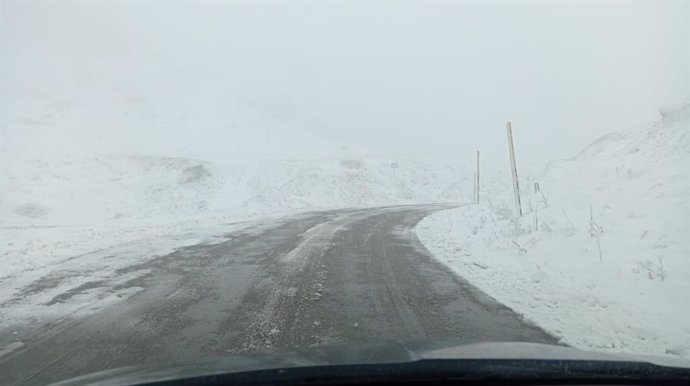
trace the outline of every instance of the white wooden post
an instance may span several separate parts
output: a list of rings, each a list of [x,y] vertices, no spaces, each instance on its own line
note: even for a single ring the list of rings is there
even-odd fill
[[[508,140],[509,152],[510,159],[511,165],[511,171],[512,175],[514,192],[516,208],[517,212],[520,217],[523,215],[521,207],[520,195],[518,177],[515,155],[514,144],[513,139],[511,122],[509,120],[506,124]]]

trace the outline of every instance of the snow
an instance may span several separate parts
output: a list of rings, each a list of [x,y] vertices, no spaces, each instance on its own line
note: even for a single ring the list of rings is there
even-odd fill
[[[97,157],[50,159],[28,159],[17,162],[3,174],[3,187],[0,199],[0,226],[3,236],[0,242],[0,277],[9,277],[59,262],[70,257],[132,241],[184,233],[194,228],[309,210],[429,202],[463,201],[470,196],[471,178],[467,178],[469,166],[465,161],[409,161],[399,158],[400,169],[391,170],[391,160],[363,159],[339,159],[276,161],[256,161],[232,164],[215,163],[189,159],[133,156]]]
[[[470,201],[474,168],[473,161],[399,158],[379,159],[362,156],[323,137],[313,136],[301,125],[249,100],[236,102],[219,129],[217,122],[203,121],[209,111],[177,101],[183,115],[142,98],[126,98],[118,103],[122,111],[82,102],[69,106],[57,99],[46,102],[50,106],[14,106],[3,122],[7,127],[0,173],[0,305],[11,307],[11,318],[4,315],[0,328],[22,320],[48,319],[75,312],[89,312],[135,294],[136,287],[93,302],[101,294],[86,289],[69,300],[44,307],[66,291],[101,279],[116,284],[129,278],[115,275],[116,270],[169,252],[188,244],[223,242],[219,235],[244,227],[250,221],[312,210],[418,203]],[[660,108],[661,120],[646,126],[604,136],[571,159],[550,163],[541,174],[521,171],[525,216],[515,219],[509,174],[485,168],[482,172],[482,204],[467,206],[430,216],[418,226],[419,237],[431,252],[481,289],[570,345],[582,348],[690,357],[690,266],[687,262],[690,211],[689,140],[690,106],[684,105]],[[55,288],[17,299],[17,291],[36,280],[56,275]],[[141,136],[113,135],[122,126],[130,134],[144,126]],[[60,272],[81,272],[66,281],[59,280]],[[121,149],[133,150],[137,155],[122,155]],[[296,154],[309,154],[309,158],[292,160]],[[534,193],[533,183],[538,181],[542,192]],[[169,135],[169,142],[153,141]],[[177,158],[150,154],[177,154]],[[112,147],[115,155],[102,155]],[[194,141],[196,149],[185,148]]]
[[[268,224],[279,217],[314,210],[428,202],[464,201],[471,195],[470,164],[461,160],[376,159],[369,152],[332,140],[320,125],[308,123],[280,100],[266,104],[264,99],[237,95],[237,90],[209,92],[206,99],[175,92],[155,97],[135,90],[99,93],[87,88],[58,88],[41,96],[21,82],[2,86],[6,101],[0,124],[0,277],[0,330],[17,325],[41,324],[82,313],[90,313],[138,293],[136,287],[106,292],[131,278],[117,273],[118,269],[139,264],[190,244],[223,242],[218,236],[259,224]],[[23,291],[38,282],[51,286],[37,291]],[[391,166],[394,161],[400,165],[395,171]]]
[[[214,225],[177,227],[166,228],[164,233],[157,235],[147,235],[143,237],[117,240],[113,238],[102,240],[101,248],[61,259],[47,259],[39,255],[33,256],[33,265],[28,269],[21,270],[22,265],[20,260],[13,275],[4,276],[0,284],[0,302],[5,312],[0,323],[0,331],[13,326],[25,326],[32,322],[41,324],[54,323],[67,315],[76,316],[91,313],[134,295],[143,289],[127,283],[147,274],[146,268],[136,268],[136,264],[145,262],[156,257],[168,254],[183,246],[223,242],[221,238],[209,238],[204,235],[226,233],[245,227],[244,223],[230,224],[221,224]],[[108,241],[114,245],[106,245]]]
[[[21,342],[13,342],[6,345],[2,348],[0,348],[0,358],[24,346],[25,345]]]
[[[465,206],[433,215],[422,221],[418,227],[418,234],[423,244],[443,262],[484,291],[569,345],[585,349],[690,358],[690,248],[688,243],[690,214],[690,103],[661,110],[662,119],[652,124],[605,136],[595,141],[572,159],[550,163],[542,173],[533,174],[520,170],[526,177],[520,181],[524,216],[516,218],[511,182],[506,178],[500,185],[488,184],[481,204]],[[539,182],[541,193],[534,193],[534,182]],[[602,245],[600,258],[597,241]]]

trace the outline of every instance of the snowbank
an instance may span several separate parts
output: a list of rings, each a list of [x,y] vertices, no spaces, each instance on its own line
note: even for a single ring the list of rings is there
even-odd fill
[[[481,206],[472,205],[437,214],[425,219],[418,227],[419,238],[437,256],[460,274],[494,297],[570,345],[582,348],[661,355],[690,356],[690,246],[687,240],[690,235],[690,103],[673,109],[664,109],[661,120],[648,126],[606,136],[594,142],[572,159],[551,163],[538,178],[525,178],[521,183],[524,217],[515,218],[512,191],[491,195]],[[540,192],[535,193],[534,182],[539,182]]]

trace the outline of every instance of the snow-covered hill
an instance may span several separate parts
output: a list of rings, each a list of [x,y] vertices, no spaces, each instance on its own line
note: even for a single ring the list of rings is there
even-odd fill
[[[44,160],[34,159],[14,164],[4,176],[2,193],[0,197],[0,227],[4,235],[0,248],[0,272],[7,276],[32,267],[42,266],[77,254],[136,239],[178,232],[192,225],[213,224],[292,212],[330,208],[357,207],[425,202],[453,202],[470,200],[472,193],[471,165],[463,161],[420,161],[396,160],[399,167],[392,170],[390,160],[352,159],[278,161],[257,161],[232,164],[225,164],[186,159],[135,156],[131,157],[69,158]]]
[[[496,298],[569,344],[579,347],[653,354],[690,356],[690,246],[687,241],[690,233],[690,103],[672,108],[661,109],[662,119],[649,125],[601,137],[571,159],[551,163],[543,173],[524,178],[521,183],[524,217],[516,218],[512,191],[490,195],[482,206],[471,206],[435,215],[423,221],[419,228],[420,237],[427,247],[459,273]],[[534,182],[539,182],[541,192],[535,192]]]
[[[0,208],[0,224],[4,226],[71,225],[126,219],[140,219],[191,215],[221,210],[230,210],[244,214],[261,214],[300,209],[349,207],[421,202],[463,201],[471,197],[472,181],[467,172],[470,168],[465,161],[423,161],[397,162],[400,168],[393,170],[389,160],[357,159],[289,161],[258,161],[241,164],[223,164],[177,158],[139,157],[109,157],[99,158],[52,160],[30,160],[8,174]]]

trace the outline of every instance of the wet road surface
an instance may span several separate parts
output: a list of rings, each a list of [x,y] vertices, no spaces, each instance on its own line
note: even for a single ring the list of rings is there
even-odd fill
[[[0,384],[43,384],[107,369],[126,366],[187,361],[251,351],[282,351],[325,344],[448,338],[476,341],[522,341],[554,344],[556,340],[478,290],[433,258],[416,237],[414,227],[424,216],[447,207],[439,205],[424,205],[342,210],[308,213],[241,230],[225,236],[228,240],[212,245],[204,244],[180,248],[173,253],[120,269],[118,274],[135,274],[125,285],[144,288],[134,296],[87,316],[64,319],[37,329],[24,339],[24,346],[0,358]]]

